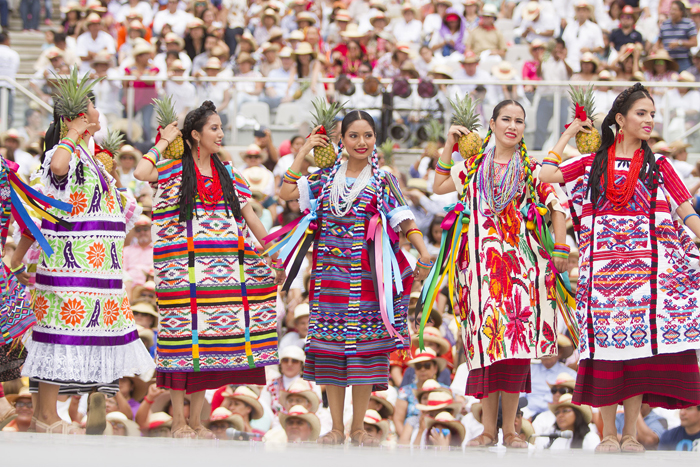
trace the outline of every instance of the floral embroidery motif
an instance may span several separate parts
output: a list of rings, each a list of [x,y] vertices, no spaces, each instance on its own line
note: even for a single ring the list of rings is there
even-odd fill
[[[87,254],[88,261],[93,268],[97,269],[101,268],[104,263],[105,255],[105,250],[104,245],[100,242],[94,242],[89,248]]]
[[[38,296],[34,303],[34,312],[36,316],[37,321],[42,321],[46,316],[48,312],[49,307],[49,303],[44,296]]]
[[[119,304],[115,301],[110,299],[104,302],[102,315],[105,326],[110,326],[118,319],[119,315]]]
[[[79,215],[83,213],[87,207],[87,197],[81,192],[78,191],[73,193],[69,197],[69,203],[73,204],[73,208],[71,212],[71,216],[75,216]]]
[[[63,322],[71,326],[75,326],[80,324],[83,320],[85,316],[85,311],[84,307],[82,303],[79,299],[70,299],[62,304],[61,308],[60,317]]]

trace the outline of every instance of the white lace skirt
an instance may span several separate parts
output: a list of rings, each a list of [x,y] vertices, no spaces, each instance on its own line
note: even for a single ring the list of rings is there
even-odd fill
[[[151,371],[155,368],[155,364],[140,338],[126,345],[112,346],[77,346],[34,342],[30,337],[25,344],[28,354],[22,370],[22,376],[47,381],[67,381],[89,383],[111,383],[123,377],[139,375]]]

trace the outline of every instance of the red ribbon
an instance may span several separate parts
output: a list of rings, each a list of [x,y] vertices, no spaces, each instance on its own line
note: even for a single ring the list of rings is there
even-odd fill
[[[327,135],[327,133],[325,129],[322,125],[316,133],[311,133],[305,138],[307,139],[311,136],[315,134],[318,134]]]
[[[157,133],[155,141],[155,145],[156,144],[160,141],[161,137],[161,136],[160,132],[162,128],[160,125],[157,128]]]
[[[580,106],[577,102],[575,105],[575,111],[574,120],[578,118],[579,119],[583,122],[584,122],[588,119],[587,114],[583,106]],[[572,124],[570,123],[564,126],[567,128]]]
[[[263,238],[263,240],[266,244],[271,242],[279,238],[282,238],[295,227],[299,224],[304,217],[309,213],[308,209],[303,212],[303,215],[279,229],[274,232]]]

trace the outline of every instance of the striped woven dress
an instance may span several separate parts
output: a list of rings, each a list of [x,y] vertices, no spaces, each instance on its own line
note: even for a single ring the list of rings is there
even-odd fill
[[[393,175],[380,171],[379,179],[374,176],[355,201],[352,209],[343,217],[335,217],[330,209],[327,195],[318,211],[319,229],[314,244],[314,258],[309,297],[311,308],[303,379],[336,386],[373,385],[376,391],[388,388],[389,353],[397,349],[409,349],[407,318],[408,300],[412,282],[412,271],[396,241],[392,246],[397,260],[404,291],[402,295],[394,294],[393,310],[388,310],[394,317],[397,336],[390,336],[382,320],[377,294],[376,278],[373,274],[366,234],[367,225],[375,212],[382,212],[391,228],[398,231],[400,222],[414,218],[399,188],[398,182]],[[310,207],[310,198],[319,198],[330,169],[324,169],[301,179],[298,183],[300,194],[300,205],[302,212]],[[356,180],[348,178],[346,183],[351,184]]]
[[[276,288],[271,269],[253,246],[253,239],[244,219],[237,220],[227,216],[225,201],[221,200],[214,209],[205,210],[197,197],[197,212],[189,222],[179,222],[179,201],[183,166],[181,160],[163,160],[158,163],[158,180],[154,185],[154,211],[152,229],[154,243],[154,262],[156,273],[156,288],[160,317],[157,347],[157,386],[193,393],[230,384],[266,384],[264,366],[278,364],[276,321]],[[245,179],[227,164],[241,207],[245,206],[252,195]]]

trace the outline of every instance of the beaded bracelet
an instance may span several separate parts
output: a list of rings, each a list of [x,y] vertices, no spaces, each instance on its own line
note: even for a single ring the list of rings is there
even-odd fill
[[[432,262],[428,264],[424,263],[419,259],[418,258],[417,263],[418,265],[424,268],[430,269],[431,267],[432,269],[433,264]]]
[[[697,213],[692,213],[684,217],[683,221],[685,226],[686,224],[687,226],[686,220],[687,222],[687,219],[694,216],[700,218]]]
[[[570,246],[563,244],[555,243],[554,245],[554,249],[552,253],[552,256],[565,259],[568,259],[570,252]]]
[[[21,264],[20,266],[11,269],[11,273],[16,276],[25,272],[26,268],[24,264]]]

